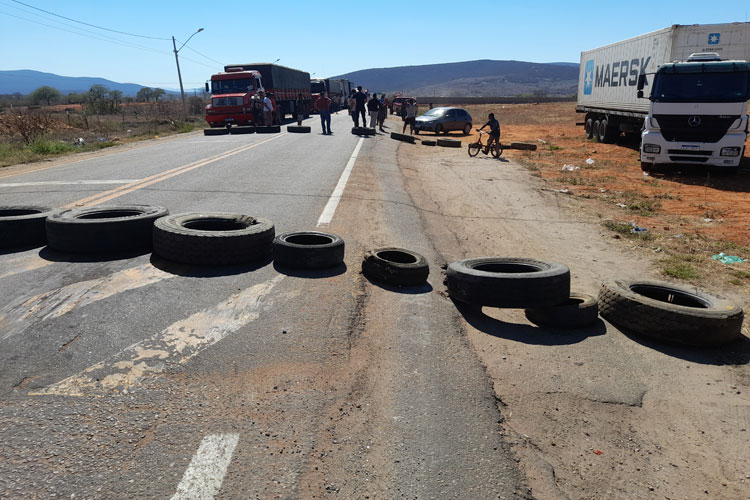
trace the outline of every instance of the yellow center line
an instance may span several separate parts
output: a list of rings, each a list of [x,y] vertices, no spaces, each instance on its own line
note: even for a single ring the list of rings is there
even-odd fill
[[[212,157],[168,170],[123,186],[107,191],[90,196],[63,206],[63,208],[71,208],[83,206],[94,206],[143,188],[179,175],[240,153],[276,139],[286,134],[280,134],[254,144],[242,146]]]

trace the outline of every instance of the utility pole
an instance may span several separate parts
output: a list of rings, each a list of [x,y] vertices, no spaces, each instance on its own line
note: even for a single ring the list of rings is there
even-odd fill
[[[179,63],[178,53],[188,42],[194,35],[204,30],[204,28],[200,28],[187,39],[178,50],[176,46],[176,41],[174,36],[172,36],[173,46],[175,57],[178,74],[179,84],[180,84],[181,96],[183,108],[183,114],[186,119],[187,117],[187,112],[186,105],[185,96]]]

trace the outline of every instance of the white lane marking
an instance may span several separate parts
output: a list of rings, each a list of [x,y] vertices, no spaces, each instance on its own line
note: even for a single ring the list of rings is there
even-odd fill
[[[169,326],[157,335],[131,345],[108,359],[100,362],[72,376],[30,394],[43,395],[83,396],[87,394],[104,394],[128,388],[140,382],[145,376],[161,374],[170,366],[182,363],[258,318],[262,310],[270,308],[273,301],[264,301],[274,287],[283,279],[284,275],[278,275],[268,281],[253,286],[233,296],[211,309],[196,313]]]
[[[15,187],[37,186],[54,185],[95,185],[118,184],[126,184],[139,181],[141,179],[122,179],[116,180],[89,180],[67,181],[43,181],[29,182],[7,183],[0,183],[0,188]]]
[[[207,435],[202,441],[177,487],[177,490],[171,500],[212,500],[220,490],[234,451],[239,439],[239,434],[234,433],[230,434],[217,434]]]
[[[325,226],[329,225],[334,215],[336,209],[341,199],[349,177],[355,163],[362,144],[365,139],[361,137],[358,142],[332,194],[324,208],[317,222],[317,227]]]
[[[161,280],[174,277],[174,275],[160,270],[149,263],[112,274],[101,278],[75,283],[28,298],[20,298],[0,309],[0,329],[3,340],[26,330],[31,322],[57,318],[77,308],[105,299],[122,292],[152,284]]]

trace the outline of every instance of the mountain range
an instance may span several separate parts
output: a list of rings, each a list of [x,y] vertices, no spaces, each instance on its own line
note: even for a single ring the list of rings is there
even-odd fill
[[[565,62],[555,63],[534,63],[518,61],[477,60],[465,62],[367,69],[336,76],[331,78],[345,78],[372,91],[381,92],[403,92],[410,95],[429,96],[499,97],[524,95],[569,96],[576,93],[578,78],[578,64]],[[120,83],[101,78],[87,77],[70,77],[30,70],[0,71],[0,94],[20,93],[25,95],[44,85],[56,88],[63,94],[87,92],[93,84],[101,84],[113,90],[121,90],[125,96],[133,96],[144,86],[131,83]]]

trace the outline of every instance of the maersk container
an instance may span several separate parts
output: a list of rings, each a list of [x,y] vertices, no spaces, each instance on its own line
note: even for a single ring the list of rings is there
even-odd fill
[[[718,53],[722,60],[741,60],[750,61],[750,23],[729,23],[709,25],[676,25],[581,53],[577,112],[607,111],[617,115],[644,118],[649,110],[649,100],[637,98],[638,77],[642,74],[652,75],[661,64],[685,60],[693,53]],[[645,94],[649,94],[652,79],[647,75]]]

